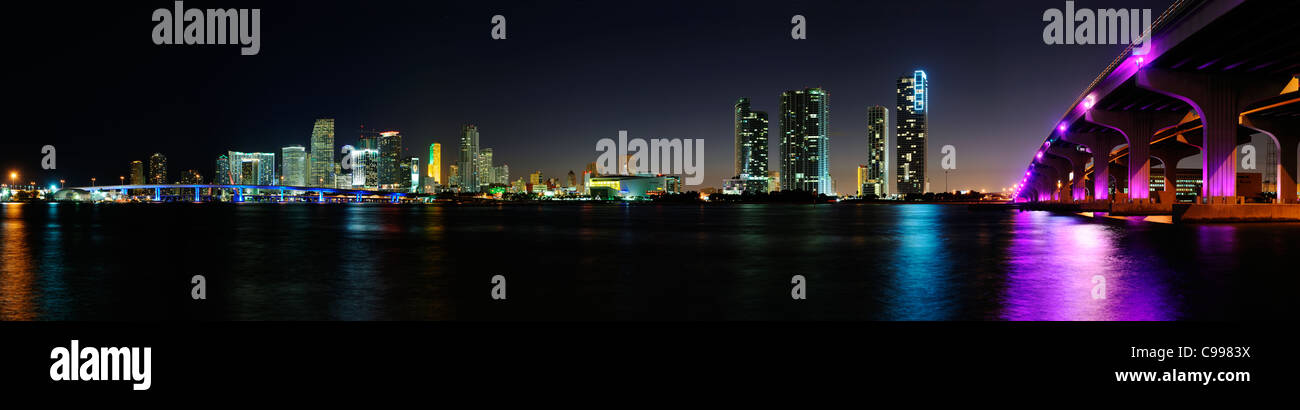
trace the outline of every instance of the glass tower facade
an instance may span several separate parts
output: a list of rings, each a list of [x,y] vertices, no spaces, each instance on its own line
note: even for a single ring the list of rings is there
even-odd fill
[[[333,152],[334,148],[335,124],[334,119],[316,119],[311,136],[310,171],[308,186],[327,187],[334,185],[334,159]]]
[[[231,178],[235,183],[243,185],[277,185],[278,181],[275,170],[276,164],[274,153],[249,153],[229,151],[227,155],[230,163]]]
[[[825,90],[818,88],[808,88],[801,90],[793,90],[782,93],[780,105],[781,153],[781,185],[783,190],[798,190],[822,194],[833,195],[829,170],[829,95]]]
[[[305,148],[299,144],[282,148],[282,165],[281,170],[283,177],[283,185],[294,186],[306,186],[307,175],[306,171],[307,163],[307,153]]]
[[[404,173],[401,155],[402,143],[402,135],[396,131],[388,131],[379,133],[378,142],[378,153],[379,157],[377,169],[379,180],[379,189],[400,191],[405,189],[405,184],[409,182],[409,169]]]
[[[475,124],[467,124],[463,126],[459,144],[458,169],[459,173],[458,178],[458,182],[463,192],[477,192],[479,184],[478,174],[480,170],[478,165],[479,137],[479,132]]]
[[[740,98],[735,106],[734,130],[735,134],[735,167],[734,171],[737,179],[744,181],[744,190],[748,192],[767,192],[768,152],[768,116],[766,112],[751,110],[749,98]]]
[[[896,181],[898,192],[903,194],[925,193],[925,173],[926,169],[928,100],[928,81],[925,71],[917,70],[910,76],[899,77],[897,85],[896,130]]]
[[[167,159],[162,153],[155,153],[150,156],[149,163],[149,184],[167,184]]]
[[[867,117],[868,122],[867,141],[867,169],[864,181],[859,182],[860,194],[874,194],[881,198],[889,194],[889,182],[888,171],[889,167],[888,154],[888,111],[886,107],[877,105],[868,108]]]

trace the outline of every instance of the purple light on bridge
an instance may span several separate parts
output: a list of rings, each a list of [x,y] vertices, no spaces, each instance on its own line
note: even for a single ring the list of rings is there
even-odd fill
[[[1067,125],[1064,123],[1060,123],[1062,124],[1058,125],[1058,131],[1064,133],[1067,129]]]

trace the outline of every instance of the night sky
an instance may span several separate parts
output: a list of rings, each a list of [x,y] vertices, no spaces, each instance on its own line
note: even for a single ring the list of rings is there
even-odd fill
[[[1121,51],[1122,46],[1048,46],[1042,40],[1044,9],[1065,7],[1064,1],[1006,2],[913,1],[651,2],[459,2],[185,1],[186,8],[262,8],[261,54],[241,57],[237,46],[155,46],[151,40],[153,9],[174,7],[171,1],[96,2],[79,5],[51,2],[13,8],[4,30],[9,46],[10,129],[0,146],[0,165],[44,185],[64,177],[70,185],[87,185],[91,176],[114,183],[131,162],[160,151],[169,158],[170,179],[191,168],[210,178],[216,156],[228,150],[274,152],[291,143],[307,146],[314,118],[336,117],[336,144],[356,144],[359,127],[402,131],[407,154],[426,158],[428,143],[442,142],[444,165],[454,161],[461,123],[478,124],[483,148],[494,148],[495,163],[510,165],[512,181],[537,169],[557,178],[596,159],[595,142],[627,129],[632,138],[704,138],[705,184],[714,187],[733,175],[733,106],[737,97],[751,97],[755,109],[771,113],[771,169],[778,170],[779,126],[775,120],[781,91],[820,86],[830,91],[831,165],[840,192],[853,193],[856,165],[865,162],[866,108],[877,103],[891,109],[891,161],[896,78],[920,68],[928,72],[931,93],[929,171],[934,192],[945,189],[938,150],[949,143],[957,148],[957,170],[949,174],[949,188],[998,190],[1016,182],[1035,149],[1086,85]],[[1077,1],[1079,8],[1151,8],[1157,16],[1169,1]],[[790,18],[799,13],[808,20],[808,40],[790,39]],[[493,14],[507,16],[508,40],[494,41],[489,35]],[[40,171],[41,145],[58,148],[58,170]]]

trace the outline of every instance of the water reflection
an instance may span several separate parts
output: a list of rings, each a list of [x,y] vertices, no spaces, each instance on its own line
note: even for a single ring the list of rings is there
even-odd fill
[[[1009,320],[1170,320],[1173,309],[1165,301],[1167,289],[1155,281],[1161,274],[1151,266],[1141,263],[1143,256],[1125,248],[1120,239],[1127,227],[1097,223],[1071,216],[1056,215],[1045,212],[1018,212],[1012,218],[1012,240],[1008,252],[1007,284],[1001,318]]]
[[[33,278],[35,273],[32,267],[32,250],[27,240],[27,226],[22,214],[24,205],[15,203],[3,203],[4,217],[2,235],[0,235],[0,284],[0,320],[35,320]]]
[[[945,251],[945,239],[939,226],[949,210],[941,205],[922,204],[892,207],[897,211],[898,222],[892,236],[896,237],[892,274],[887,280],[885,319],[891,320],[941,320],[950,319],[955,303],[953,292],[954,283],[949,272],[949,258]]]

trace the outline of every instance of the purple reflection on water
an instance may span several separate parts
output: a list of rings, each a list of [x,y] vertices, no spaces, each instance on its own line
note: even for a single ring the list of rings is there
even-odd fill
[[[1055,215],[1045,212],[1020,212],[1012,217],[1012,239],[1008,252],[1008,271],[1001,318],[1008,320],[1174,320],[1178,312],[1169,297],[1169,288],[1159,280],[1163,275],[1157,271],[1147,249],[1127,248],[1124,241],[1127,227],[1092,222],[1075,216]],[[1104,278],[1104,298],[1095,298],[1100,294],[1101,278]]]

